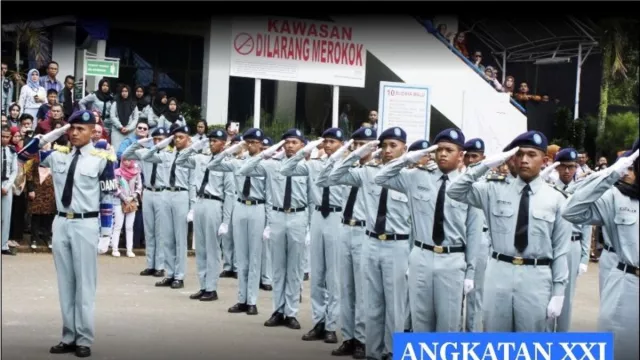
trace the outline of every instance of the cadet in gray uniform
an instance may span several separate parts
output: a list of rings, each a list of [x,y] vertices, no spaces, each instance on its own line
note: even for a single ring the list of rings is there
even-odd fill
[[[209,144],[210,154],[217,155],[221,152],[226,143],[226,134],[222,129],[210,131],[207,139],[200,140],[180,152],[176,160],[176,166],[192,170],[192,187],[196,193],[197,199],[193,207],[193,216],[194,238],[196,244],[196,261],[200,290],[189,297],[193,300],[209,301],[218,300],[217,288],[221,258],[221,237],[228,232],[228,225],[231,221],[231,213],[235,199],[235,186],[233,175],[211,170],[208,167],[212,159],[212,155],[204,155],[200,151]]]
[[[18,171],[16,151],[13,147],[9,145],[11,138],[11,132],[8,126],[2,126],[2,156],[1,201],[1,211],[2,209],[1,220],[2,224],[1,229],[2,242],[1,247],[3,255],[15,255],[10,250],[8,244],[11,222],[11,214],[13,194],[13,187]]]
[[[492,258],[488,261],[485,278],[483,327],[486,332],[541,332],[550,330],[554,319],[560,315],[564,300],[565,289],[568,279],[567,256],[572,226],[561,217],[561,209],[566,200],[561,193],[548,186],[538,175],[546,156],[547,138],[537,131],[529,131],[518,136],[511,144],[508,152],[494,155],[471,167],[451,185],[447,193],[452,199],[483,209],[491,237]],[[478,181],[489,169],[502,163],[514,155],[519,177],[514,181]]]
[[[460,306],[463,302],[463,293],[467,294],[473,287],[475,256],[481,236],[482,222],[480,210],[450,199],[446,195],[447,184],[453,182],[459,177],[458,166],[463,157],[464,136],[462,132],[456,129],[445,129],[434,138],[435,147],[409,152],[398,160],[388,163],[375,177],[376,184],[405,194],[409,197],[412,217],[415,240],[409,259],[408,277],[412,327],[415,332],[450,332],[459,331],[461,323]],[[405,170],[406,164],[416,162],[435,149],[439,169],[432,172],[419,169]]]
[[[270,246],[270,242],[267,241],[262,243],[262,251],[261,274],[260,289],[267,291],[272,291],[272,266]],[[271,137],[265,137],[263,140],[261,150],[265,150],[274,145]],[[272,210],[269,204],[266,204],[265,209],[265,216],[266,220],[265,224],[268,224],[269,215],[272,211]],[[267,189],[265,184],[265,195],[270,197],[271,191]]]
[[[171,132],[171,136],[155,144],[140,160],[147,161],[169,167],[168,183],[163,193],[169,208],[169,217],[163,221],[170,221],[164,239],[166,278],[156,283],[156,286],[177,289],[184,287],[184,279],[186,268],[187,253],[188,215],[195,201],[195,188],[189,183],[193,173],[191,169],[177,165],[177,159],[181,151],[185,150],[190,144],[189,130],[187,126],[175,126]],[[157,152],[168,146],[174,140],[175,146],[174,152],[164,151]]]
[[[589,260],[592,227],[584,225],[572,225],[571,241],[567,259],[569,276],[564,299],[563,311],[557,320],[556,329],[557,332],[568,332],[571,324],[572,307],[573,299],[575,294],[576,282],[578,276],[587,271],[587,267]],[[577,166],[577,151],[572,148],[565,148],[556,153],[554,165],[549,165],[558,171],[558,178],[553,186],[567,198],[570,196],[570,186],[573,181]]]
[[[600,302],[600,311],[598,321],[598,331],[614,333],[614,359],[619,360],[634,360],[638,358],[639,348],[639,305],[638,300],[640,269],[639,248],[639,223],[638,219],[640,194],[638,178],[639,166],[637,158],[639,153],[638,146],[640,141],[636,140],[630,156],[621,158],[612,166],[602,171],[589,183],[579,188],[570,198],[564,210],[564,218],[576,224],[601,225],[603,231],[607,232],[610,240],[616,250],[619,262],[609,273],[606,279]],[[620,177],[632,166],[636,176],[635,184],[631,185],[619,181]]]
[[[152,142],[156,144],[166,139],[168,131],[160,126],[153,131],[150,138],[143,138],[134,143],[123,152],[122,159],[136,160],[140,161],[144,178],[144,190],[142,198],[145,239],[145,249],[147,266],[139,275],[144,276],[162,277],[165,275],[164,266],[164,248],[163,240],[169,230],[168,220],[170,216],[169,205],[163,192],[168,182],[168,172],[165,165],[149,161],[141,161],[150,150],[145,147]]]
[[[466,308],[465,331],[470,332],[475,332],[480,331],[481,327],[482,313],[482,297],[484,289],[485,273],[487,261],[490,256],[490,242],[488,228],[483,214],[480,213],[483,223],[482,233],[475,258],[475,266],[474,287],[466,296]],[[472,165],[484,160],[485,145],[483,140],[479,138],[474,138],[467,141],[464,145],[465,154],[463,160],[467,169]]]
[[[232,222],[229,233],[225,234],[222,238],[223,267],[223,270],[220,275],[221,278],[237,278],[238,260],[235,254],[235,250],[233,234],[233,222]],[[232,138],[230,145],[233,146],[243,141],[242,135],[237,135]],[[237,152],[232,154],[238,159],[242,159],[242,148],[236,148]],[[235,203],[234,205],[234,211],[235,209]]]
[[[349,189],[342,215],[342,227],[340,231],[340,237],[341,247],[339,257],[339,276],[341,288],[340,305],[340,320],[343,342],[338,349],[332,351],[332,356],[351,356],[356,359],[362,359],[366,358],[365,347],[365,320],[364,265],[362,261],[364,243],[368,241],[368,237],[365,233],[366,215],[365,196],[358,186],[353,186]],[[352,134],[350,143],[356,150],[371,141],[376,141],[377,137],[376,130],[369,128],[360,128]],[[317,176],[316,186],[332,186],[329,177],[336,162],[330,159]],[[362,166],[372,159],[371,153],[353,164],[357,167]]]
[[[58,345],[51,347],[50,353],[65,353],[74,352],[77,357],[87,357],[91,355],[90,348],[94,340],[94,317],[97,274],[97,249],[100,227],[98,218],[100,209],[101,187],[106,190],[115,188],[112,163],[106,159],[111,152],[95,149],[91,141],[91,136],[96,120],[90,111],[82,110],[74,113],[69,119],[69,124],[51,132],[40,139],[40,144],[52,141],[63,135],[69,128],[69,139],[74,148],[68,153],[53,151],[40,151],[40,166],[50,168],[53,178],[55,198],[58,211],[54,220],[52,229],[53,235],[52,248],[57,275],[63,323],[62,340]]]
[[[340,228],[342,207],[345,187],[337,185],[320,187],[316,183],[316,179],[327,162],[326,158],[320,159],[304,160],[321,143],[326,155],[330,156],[343,145],[343,131],[338,128],[331,128],[324,131],[319,140],[310,142],[293,156],[282,162],[281,174],[285,176],[308,176],[309,201],[314,204],[315,210],[312,215],[310,223],[310,267],[312,318],[314,327],[301,338],[306,341],[323,340],[327,343],[337,343],[336,331],[340,314],[339,304],[340,292],[338,270],[339,272],[340,233],[335,230]]]
[[[384,131],[377,141],[370,142],[354,151],[337,165],[330,176],[331,183],[360,187],[364,193],[367,212],[365,233],[367,237],[362,260],[365,279],[365,311],[366,357],[372,359],[392,359],[392,333],[404,330],[406,315],[407,280],[405,275],[408,267],[409,245],[411,230],[409,200],[405,194],[384,188],[374,183],[374,178],[382,167],[376,163],[370,162],[366,166],[357,168],[352,165],[375,150],[377,145],[381,144],[383,165],[400,156],[406,151],[406,132],[397,126]],[[347,148],[344,147],[330,157],[335,161],[340,160]]]
[[[264,325],[268,327],[284,325],[292,329],[300,329],[300,325],[296,318],[299,308],[301,284],[303,276],[301,266],[304,248],[305,234],[308,222],[307,201],[307,179],[303,177],[285,177],[280,172],[282,164],[281,160],[270,159],[280,147],[284,146],[286,156],[291,157],[303,147],[304,138],[301,131],[297,129],[290,129],[282,135],[281,142],[262,152],[260,156],[249,158],[236,174],[240,176],[265,177],[269,188],[272,192],[271,198],[273,211],[262,235],[267,241],[271,241],[273,276],[273,302],[274,312]]]
[[[262,242],[262,233],[265,227],[266,216],[265,211],[265,204],[267,197],[265,193],[265,177],[258,177],[238,176],[234,174],[248,159],[229,158],[246,144],[250,157],[257,157],[262,150],[262,142],[264,134],[261,129],[251,128],[243,134],[243,141],[226,149],[220,154],[215,156],[208,168],[215,171],[223,171],[234,177],[238,196],[232,200],[235,204],[232,220],[234,225],[232,226],[235,252],[235,257],[238,263],[238,288],[237,303],[227,310],[231,313],[246,313],[250,315],[258,315],[257,302],[260,280],[263,240]]]

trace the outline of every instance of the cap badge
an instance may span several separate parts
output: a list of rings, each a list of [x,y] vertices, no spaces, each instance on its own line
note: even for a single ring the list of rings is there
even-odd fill
[[[570,154],[571,159],[576,159],[577,156],[575,152],[571,151]]]
[[[398,137],[402,135],[400,134],[402,134],[400,129],[399,128],[395,128],[394,131],[394,135]]]
[[[476,141],[475,143],[475,147],[478,149],[481,149],[481,145],[480,141]]]
[[[301,136],[302,135],[300,131],[296,129],[295,132],[296,136]]]
[[[82,116],[82,120],[85,121],[85,122],[90,120],[90,114],[88,112],[84,112]]]
[[[262,135],[260,130],[257,130],[255,134],[256,134],[257,137],[261,137],[261,135]]]
[[[365,136],[369,137],[370,136],[372,135],[372,130],[368,128],[366,128],[365,131]]]
[[[336,133],[336,137],[341,138],[342,136],[342,132],[339,130],[337,130]]]
[[[536,133],[536,134],[533,135],[533,141],[538,145],[540,145],[542,143],[542,139],[540,135]]]
[[[454,140],[458,139],[458,135],[456,131],[455,130],[451,130],[449,134],[450,138]]]

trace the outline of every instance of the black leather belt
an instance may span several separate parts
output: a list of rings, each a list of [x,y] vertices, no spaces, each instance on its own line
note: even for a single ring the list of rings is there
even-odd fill
[[[606,244],[603,244],[603,248],[608,251],[614,253],[615,253],[615,249],[613,247]]]
[[[571,237],[571,241],[573,242],[577,241],[581,241],[582,239],[582,234],[573,234]]]
[[[215,200],[219,201],[224,202],[224,201],[225,200],[220,197],[213,195],[208,194],[204,194],[199,197],[210,200]]]
[[[57,215],[68,219],[82,219],[95,218],[99,216],[99,211],[94,211],[96,212],[77,213],[67,212],[69,213],[61,212],[57,212]]]
[[[165,187],[165,190],[173,192],[177,192],[188,191],[188,189],[187,188],[179,187]]]
[[[352,226],[356,226],[363,227],[366,225],[366,221],[362,220],[350,219],[344,219],[343,217],[342,222],[342,224]]]
[[[265,202],[265,200],[243,200],[239,198],[238,197],[237,201],[246,205],[251,205],[264,204]]]
[[[513,264],[514,265],[530,265],[535,266],[539,265],[544,266],[551,264],[552,260],[547,258],[536,259],[517,257],[510,256],[508,255],[500,254],[494,251],[492,254],[492,258],[501,261]]]
[[[160,192],[164,190],[166,188],[162,187],[149,187],[145,186],[145,189],[152,192]]]
[[[630,265],[619,262],[616,268],[626,273],[633,274],[637,276],[638,277],[640,277],[640,268]]]
[[[452,253],[461,253],[465,251],[465,246],[437,246],[439,245],[434,246],[418,241],[414,241],[414,245],[423,249],[431,251],[435,253],[441,254],[443,253],[447,254]]]
[[[306,210],[306,207],[296,208],[286,208],[272,207],[273,210],[280,212],[288,213],[292,213],[301,212]]]
[[[330,207],[332,206],[328,207],[328,208],[330,212],[341,212],[342,210],[342,208],[340,207]],[[317,206],[316,204],[315,209],[317,211],[321,211],[321,206]]]
[[[8,177],[2,177],[1,181],[5,181],[9,179]]]
[[[368,230],[366,230],[366,235],[370,236],[369,237],[384,241],[391,240],[389,241],[404,240],[408,240],[410,236],[405,234],[377,234],[372,232]]]

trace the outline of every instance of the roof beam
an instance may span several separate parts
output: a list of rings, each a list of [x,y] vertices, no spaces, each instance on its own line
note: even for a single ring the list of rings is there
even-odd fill
[[[517,34],[527,41],[529,44],[533,45],[534,43],[526,36],[516,27],[509,21],[507,20],[506,22],[508,26],[510,26],[514,31]]]
[[[529,51],[533,49],[546,46],[550,46],[558,44],[569,43],[577,43],[585,39],[580,37],[572,36],[566,36],[562,37],[548,38],[534,41],[531,45],[527,44],[523,44],[511,47],[506,50],[512,53],[517,53]]]
[[[557,37],[555,33],[554,33],[547,27],[540,22],[541,21],[536,20],[536,22],[540,27],[551,35],[551,37]]]
[[[579,21],[572,16],[568,16],[570,22],[571,22],[585,35],[593,42],[595,43],[597,42],[593,37],[579,22]]]
[[[506,46],[505,46],[495,38],[487,28],[481,23],[477,24],[478,28],[480,29],[484,32],[485,36],[497,45],[502,51],[506,50]]]

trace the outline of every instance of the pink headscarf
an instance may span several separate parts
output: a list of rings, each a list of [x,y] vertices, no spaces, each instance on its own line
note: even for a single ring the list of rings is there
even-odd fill
[[[139,174],[140,170],[135,162],[130,160],[122,160],[119,168],[115,170],[115,175],[123,177],[127,182]]]

